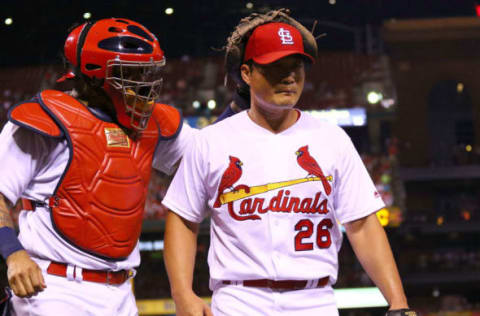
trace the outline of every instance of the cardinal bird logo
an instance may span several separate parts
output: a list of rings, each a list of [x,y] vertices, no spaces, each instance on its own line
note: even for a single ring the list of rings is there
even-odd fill
[[[330,195],[331,191],[331,187],[320,167],[314,158],[310,154],[308,150],[308,144],[298,149],[295,153],[297,156],[297,162],[304,170],[308,172],[307,177],[311,175],[318,177],[321,181],[323,185],[326,195]]]
[[[242,174],[242,170],[241,166],[244,164],[237,158],[229,155],[230,162],[228,167],[222,176],[218,190],[217,198],[214,204],[214,207],[217,208],[221,206],[220,196],[222,195],[225,189],[230,188],[233,190],[233,184],[238,181]]]

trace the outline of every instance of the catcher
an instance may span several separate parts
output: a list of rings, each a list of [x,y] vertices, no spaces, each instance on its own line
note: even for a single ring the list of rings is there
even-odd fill
[[[322,121],[294,108],[303,90],[306,66],[314,62],[317,55],[317,45],[311,32],[289,16],[287,10],[278,10],[263,14],[254,14],[242,20],[226,43],[226,70],[238,87],[234,106],[244,103],[249,109],[202,130],[196,135],[194,144],[188,148],[163,202],[171,210],[167,215],[164,256],[178,315],[338,315],[332,287],[337,278],[338,266],[337,256],[344,236],[336,222],[343,222],[349,239],[360,262],[381,291],[390,305],[387,315],[414,316],[415,312],[409,309],[389,243],[375,213],[384,205],[350,139],[341,128]],[[210,286],[213,292],[211,309],[191,290],[198,225],[207,216],[211,216],[211,240],[209,252]]]
[[[164,54],[155,35],[142,25],[127,19],[111,18],[83,24],[73,29],[65,42],[64,53],[73,70],[60,79],[73,81],[75,88],[70,94],[54,90],[42,91],[32,99],[12,107],[8,114],[9,121],[0,133],[0,164],[3,168],[0,183],[0,253],[7,262],[9,283],[13,293],[10,305],[12,315],[138,315],[137,308],[129,280],[135,276],[135,269],[140,263],[138,244],[145,202],[152,166],[168,174],[173,172],[187,145],[193,129],[183,124],[180,113],[174,108],[157,102],[162,82],[161,72],[165,62]],[[9,212],[11,208],[21,197],[24,209],[19,216],[20,233],[17,239]]]

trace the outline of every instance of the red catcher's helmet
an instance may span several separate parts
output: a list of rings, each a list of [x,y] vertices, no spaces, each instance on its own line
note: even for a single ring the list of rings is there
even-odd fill
[[[155,35],[139,23],[126,19],[111,18],[99,20],[93,23],[89,22],[76,27],[69,35],[65,43],[64,50],[66,58],[75,68],[75,74],[86,77],[87,82],[101,85],[114,104],[119,123],[126,127],[140,131],[145,129],[152,112],[154,103],[158,99],[162,81],[160,70],[165,64],[164,54]]]

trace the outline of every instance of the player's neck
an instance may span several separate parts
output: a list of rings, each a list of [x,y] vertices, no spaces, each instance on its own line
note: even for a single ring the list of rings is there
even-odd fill
[[[264,128],[274,133],[280,133],[285,130],[292,126],[297,121],[299,113],[295,109],[291,108],[279,110],[276,109],[274,110],[267,109],[256,106],[252,106],[248,111],[248,115],[255,123]]]

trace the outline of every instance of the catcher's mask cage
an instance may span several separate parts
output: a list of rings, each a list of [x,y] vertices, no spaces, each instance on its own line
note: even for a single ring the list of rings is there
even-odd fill
[[[105,79],[106,83],[122,94],[126,114],[130,117],[130,126],[135,129],[140,131],[145,129],[152,112],[155,101],[159,99],[163,81],[161,74],[162,68],[165,64],[165,58],[160,61],[141,62],[123,61],[119,58],[116,58],[107,62]]]

